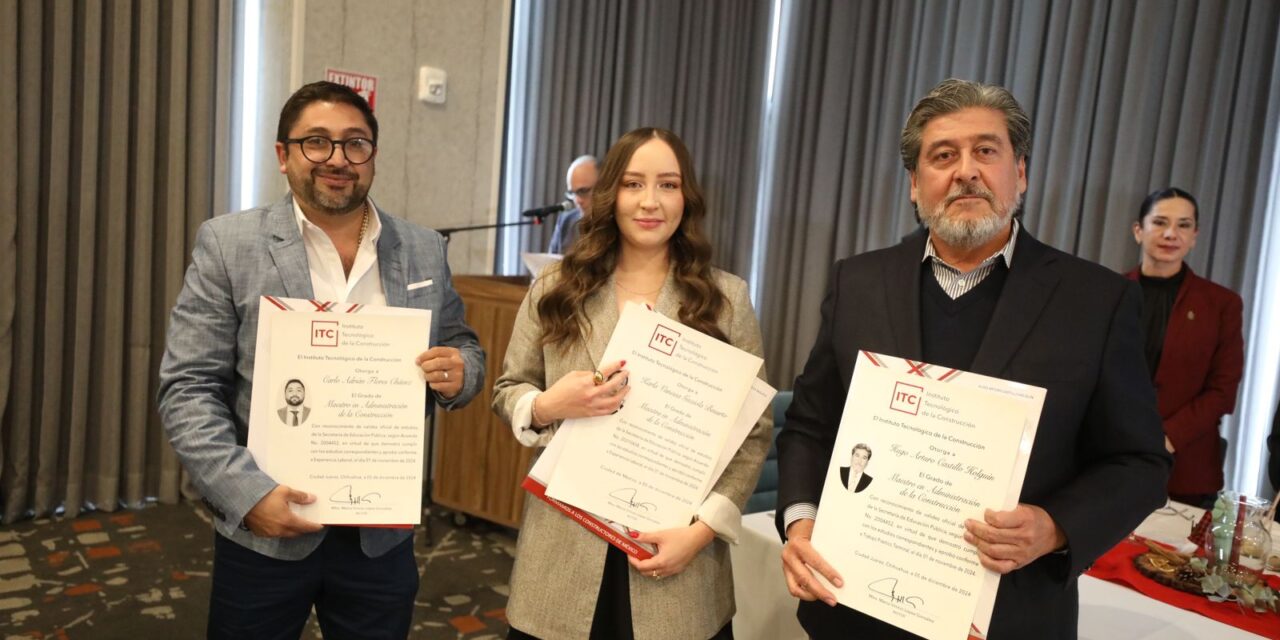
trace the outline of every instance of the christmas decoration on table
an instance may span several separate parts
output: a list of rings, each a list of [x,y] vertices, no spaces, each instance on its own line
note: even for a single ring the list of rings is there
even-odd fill
[[[1185,592],[1203,595],[1214,602],[1235,602],[1259,612],[1280,612],[1280,598],[1262,576],[1271,545],[1269,525],[1275,505],[1260,499],[1225,490],[1220,493],[1213,507],[1193,528],[1189,539],[1200,547],[1196,556],[1178,553],[1150,541],[1144,541],[1150,551],[1135,557],[1134,562],[1139,572],[1159,583]]]

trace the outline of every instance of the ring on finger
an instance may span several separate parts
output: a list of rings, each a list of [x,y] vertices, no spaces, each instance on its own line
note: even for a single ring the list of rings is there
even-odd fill
[[[656,569],[652,573],[652,577],[656,579],[661,579],[661,576],[662,577]]]
[[[594,372],[593,377],[593,381],[595,386],[601,386],[605,381],[605,377],[601,371],[597,369]]]
[[[449,380],[449,372],[446,370],[442,370],[444,380],[447,381]]]

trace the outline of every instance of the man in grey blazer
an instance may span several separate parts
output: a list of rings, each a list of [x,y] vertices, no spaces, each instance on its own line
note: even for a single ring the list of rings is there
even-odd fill
[[[260,297],[265,295],[427,309],[432,312],[431,335],[421,337],[425,350],[416,358],[429,385],[428,400],[450,410],[464,405],[480,390],[484,377],[484,355],[473,332],[464,322],[463,304],[452,286],[440,235],[380,211],[367,198],[374,174],[378,126],[371,110],[361,96],[338,84],[318,82],[300,88],[282,108],[275,147],[291,193],[277,203],[210,219],[200,226],[184,285],[173,310],[160,372],[159,410],[169,439],[216,520],[214,565],[208,636],[218,638],[299,637],[313,606],[326,637],[404,638],[408,633],[418,581],[410,529],[325,527],[293,514],[288,503],[308,504],[316,499],[301,488],[279,485],[259,468],[246,447]]]

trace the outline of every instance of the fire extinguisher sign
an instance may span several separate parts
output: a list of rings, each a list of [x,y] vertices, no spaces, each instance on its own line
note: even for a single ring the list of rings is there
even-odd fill
[[[328,81],[347,86],[353,89],[367,101],[371,109],[376,110],[375,101],[376,97],[377,77],[356,72],[327,68],[324,78]]]

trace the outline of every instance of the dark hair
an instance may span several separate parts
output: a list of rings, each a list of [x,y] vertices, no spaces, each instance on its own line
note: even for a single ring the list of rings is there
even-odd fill
[[[684,204],[681,223],[668,242],[670,259],[674,266],[673,279],[683,298],[677,320],[699,331],[726,342],[728,337],[718,328],[717,320],[729,301],[716,284],[711,267],[712,248],[701,228],[701,221],[705,214],[704,197],[696,179],[690,153],[678,136],[667,129],[644,127],[625,133],[607,152],[593,195],[592,206],[580,221],[580,237],[571,246],[559,265],[559,280],[538,303],[543,344],[567,347],[570,339],[584,334],[591,321],[584,315],[585,301],[607,283],[615,267],[620,243],[620,234],[615,216],[616,195],[628,165],[637,148],[655,138],[669,145],[677,159],[681,174],[681,188]]]
[[[905,168],[912,173],[916,171],[922,143],[923,130],[929,121],[936,117],[975,107],[986,108],[998,111],[1004,115],[1011,145],[1016,159],[1028,159],[1031,151],[1032,126],[1030,118],[1008,89],[997,85],[992,85],[952,78],[942,81],[914,106],[901,133],[900,152]]]
[[[1137,218],[1137,223],[1141,225],[1145,217],[1158,202],[1166,199],[1177,198],[1188,200],[1193,205],[1193,219],[1198,228],[1198,218],[1199,208],[1196,199],[1189,193],[1177,187],[1167,187],[1155,191],[1149,194],[1142,202]]]
[[[863,443],[857,443],[851,451],[851,455],[859,450],[863,450],[867,452],[867,461],[869,462],[872,456],[872,452],[871,448],[867,445]]]
[[[283,387],[287,389],[288,386],[295,383],[299,384],[305,391],[305,384],[299,379],[289,379]]]
[[[379,130],[377,120],[366,100],[353,90],[347,86],[327,81],[318,81],[303,86],[293,93],[281,109],[276,140],[282,142],[290,137],[289,132],[297,122],[303,110],[313,102],[325,102],[347,104],[360,111],[369,127],[374,142],[377,143]]]

